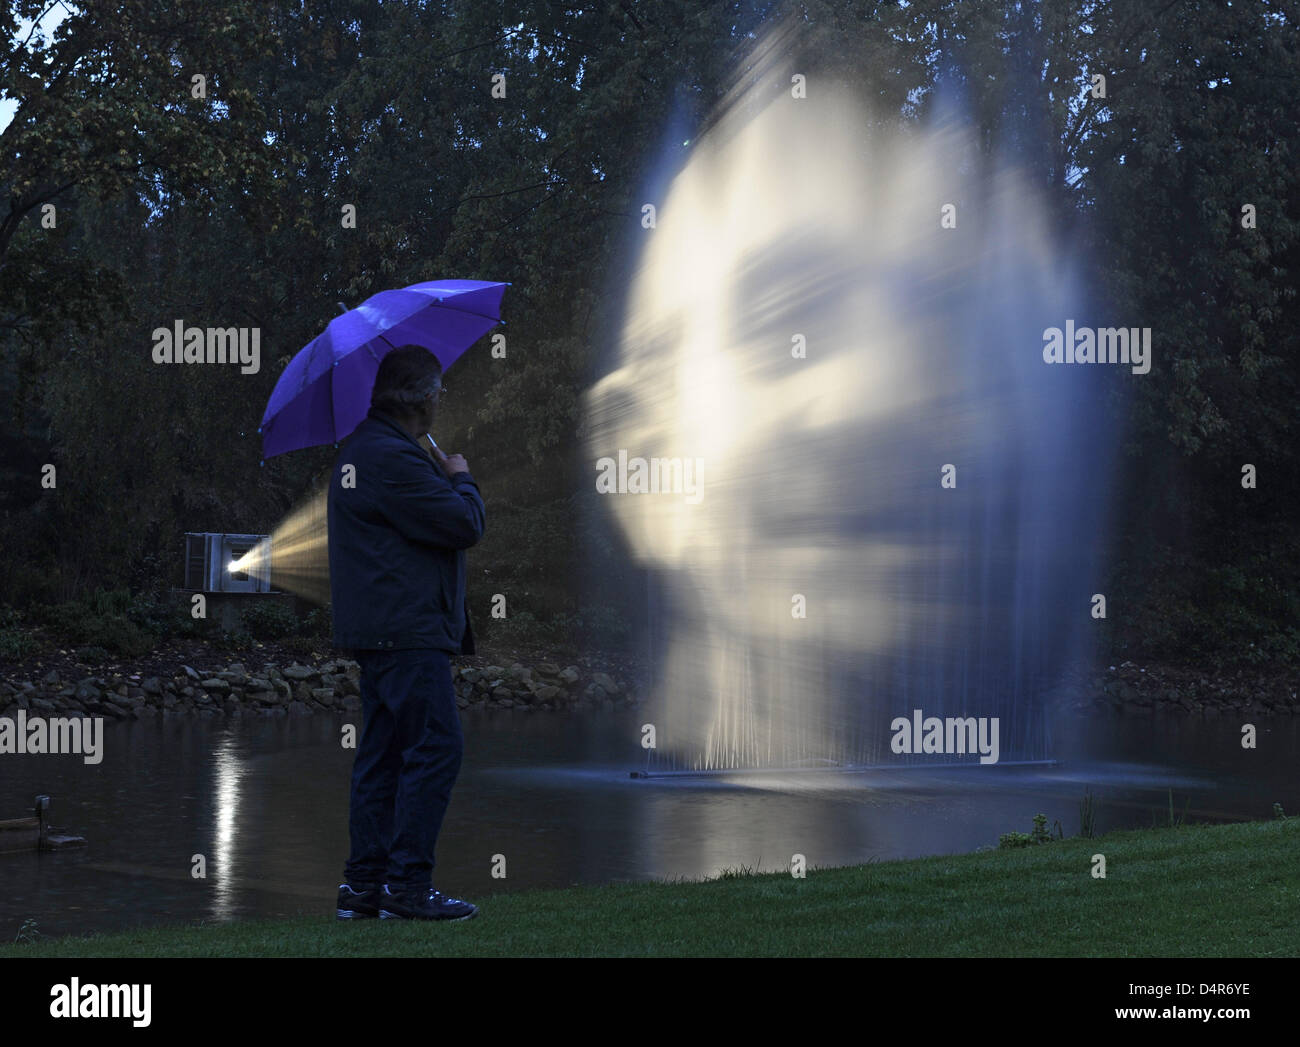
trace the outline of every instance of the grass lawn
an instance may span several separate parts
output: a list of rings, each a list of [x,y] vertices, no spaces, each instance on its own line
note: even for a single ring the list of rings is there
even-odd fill
[[[731,876],[704,882],[625,884],[503,894],[480,899],[480,916],[464,923],[436,925],[372,921],[345,924],[332,920],[332,911],[285,920],[159,927],[99,936],[0,946],[0,957],[405,956],[1135,956],[1215,957],[1300,955],[1300,817],[1274,821],[1117,832],[1092,840],[1072,839],[1024,848],[810,871],[804,880],[781,874]],[[1106,879],[1091,876],[1094,853],[1106,856]]]

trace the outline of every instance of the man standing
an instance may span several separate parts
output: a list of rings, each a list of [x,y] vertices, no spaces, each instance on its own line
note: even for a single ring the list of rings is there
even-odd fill
[[[441,365],[423,346],[405,345],[390,352],[379,365],[368,415],[338,452],[328,495],[328,539],[335,645],[352,652],[359,663],[363,726],[352,773],[350,809],[350,855],[338,897],[337,918],[461,920],[475,916],[478,907],[432,889],[435,845],[462,758],[463,742],[448,655],[475,653],[466,600],[466,553],[484,534],[485,506],[463,457],[437,451],[426,434],[432,429],[441,388]]]

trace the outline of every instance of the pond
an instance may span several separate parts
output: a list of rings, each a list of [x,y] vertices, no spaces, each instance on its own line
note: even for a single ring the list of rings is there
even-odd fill
[[[1070,718],[1055,725],[1057,765],[779,774],[636,780],[638,721],[635,711],[540,714],[505,710],[464,712],[466,756],[440,841],[435,883],[446,892],[473,900],[504,891],[587,883],[715,876],[725,868],[788,869],[792,854],[803,854],[809,868],[976,850],[1012,830],[1027,831],[1039,811],[1071,837],[1080,831],[1079,805],[1086,789],[1096,797],[1096,831],[1168,823],[1171,794],[1175,818],[1201,822],[1267,818],[1275,801],[1300,814],[1295,764],[1300,747],[1300,718],[1251,718],[1258,728],[1258,748],[1242,749],[1240,717],[1157,714]],[[0,818],[23,817],[37,792],[52,795],[54,824],[88,839],[85,849],[0,856],[0,940],[11,941],[28,918],[47,936],[201,919],[226,920],[314,913],[330,919],[346,850],[348,784],[353,751],[340,746],[340,718],[319,716],[296,719],[161,719],[105,724],[104,760],[91,767],[75,756],[13,756],[0,759]],[[190,875],[195,855],[206,861],[206,879]],[[505,855],[505,879],[492,877],[495,855]]]

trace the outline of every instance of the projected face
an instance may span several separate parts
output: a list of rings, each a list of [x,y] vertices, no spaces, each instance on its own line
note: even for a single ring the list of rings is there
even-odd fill
[[[669,589],[668,642],[662,676],[667,745],[688,748],[707,766],[792,762],[810,757],[837,758],[851,745],[849,710],[872,696],[847,692],[843,671],[918,629],[940,627],[956,605],[927,590],[922,575],[953,563],[960,551],[945,528],[925,527],[944,464],[1007,440],[1006,431],[984,422],[993,403],[965,396],[987,380],[988,360],[955,357],[952,296],[964,294],[979,261],[954,252],[938,222],[947,143],[864,133],[862,111],[847,97],[816,103],[780,99],[747,124],[734,117],[711,132],[662,201],[634,283],[616,367],[589,394],[592,455],[698,460],[704,483],[698,505],[679,494],[610,494],[613,510],[638,557],[660,571]]]

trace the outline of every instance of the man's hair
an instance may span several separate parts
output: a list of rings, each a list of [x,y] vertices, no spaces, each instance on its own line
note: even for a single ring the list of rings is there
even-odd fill
[[[407,344],[390,351],[380,363],[372,392],[371,407],[399,414],[410,412],[428,396],[440,390],[442,368],[435,355],[423,346]]]

